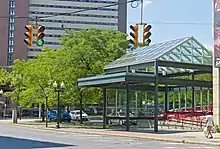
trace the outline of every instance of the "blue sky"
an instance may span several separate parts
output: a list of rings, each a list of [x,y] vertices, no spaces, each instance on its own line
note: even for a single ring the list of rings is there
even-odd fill
[[[143,21],[152,25],[152,29],[151,30],[152,34],[151,38],[153,43],[189,36],[193,36],[200,42],[205,45],[211,46],[212,42],[212,0],[144,0],[144,14]],[[140,22],[140,6],[137,8],[131,8],[130,4],[128,4],[128,17],[127,22],[128,24],[127,28],[127,32],[131,32],[129,26],[132,24]],[[200,23],[196,25],[194,24],[181,24],[182,23]],[[165,23],[175,23],[173,24],[163,24]],[[179,24],[174,24],[176,23],[181,23]]]

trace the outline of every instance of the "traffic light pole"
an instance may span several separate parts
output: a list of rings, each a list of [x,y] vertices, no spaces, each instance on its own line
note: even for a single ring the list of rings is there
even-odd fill
[[[143,0],[141,0],[141,19],[140,23],[142,26],[143,16]]]

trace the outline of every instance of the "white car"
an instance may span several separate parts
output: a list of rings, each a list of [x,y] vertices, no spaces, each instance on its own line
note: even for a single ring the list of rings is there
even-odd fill
[[[73,120],[80,121],[80,110],[73,110],[75,111],[70,111],[71,119]],[[82,112],[82,120],[84,121],[88,121],[88,116],[83,110]]]

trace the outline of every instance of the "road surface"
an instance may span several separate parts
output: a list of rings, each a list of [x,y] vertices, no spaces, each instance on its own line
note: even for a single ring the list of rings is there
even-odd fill
[[[39,130],[4,124],[0,124],[0,149],[117,149],[174,149],[200,149],[198,148],[205,149],[217,149],[218,147],[211,146],[207,146],[192,144],[173,143],[169,142],[165,142],[150,140],[143,140],[127,138],[120,137],[104,136],[98,135],[76,134],[70,133],[58,132],[47,130]]]

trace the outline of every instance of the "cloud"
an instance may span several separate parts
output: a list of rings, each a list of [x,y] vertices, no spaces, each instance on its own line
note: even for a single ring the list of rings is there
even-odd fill
[[[145,7],[153,2],[150,0],[143,0],[143,6]]]

